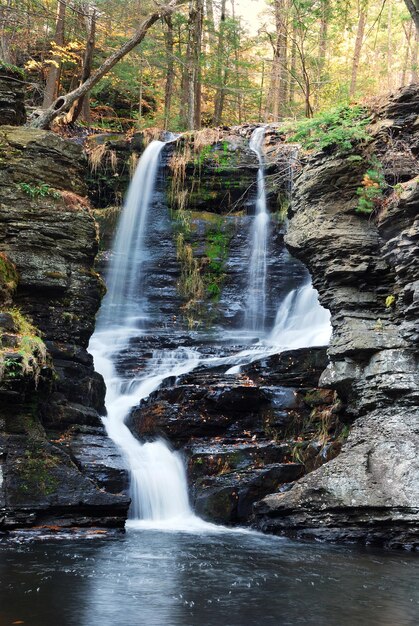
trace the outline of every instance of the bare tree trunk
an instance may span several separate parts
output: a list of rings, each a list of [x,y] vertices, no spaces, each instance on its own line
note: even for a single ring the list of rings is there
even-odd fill
[[[193,124],[193,117],[191,123],[190,114],[190,110],[194,108],[194,94],[193,85],[194,81],[193,70],[192,34],[193,30],[193,0],[190,0],[189,5],[189,15],[187,31],[187,43],[186,56],[182,74],[181,101],[180,117],[183,129],[189,129]]]
[[[295,95],[295,90],[297,82],[296,80],[297,62],[296,30],[295,26],[293,26],[292,38],[291,51],[290,76],[289,89],[289,104],[291,107],[294,103]]]
[[[276,0],[274,5],[275,11],[276,37],[273,46],[273,59],[271,71],[271,80],[268,95],[265,113],[266,120],[278,121],[284,114],[287,100],[287,55],[288,35],[287,31],[288,9],[288,0]]]
[[[165,32],[165,40],[167,63],[164,109],[164,127],[166,131],[170,121],[171,104],[174,81],[174,47],[173,24],[171,16],[166,16],[165,21],[167,28]]]
[[[349,98],[352,99],[355,95],[358,72],[359,64],[365,29],[366,19],[367,15],[366,8],[361,8],[358,23],[357,33],[353,58],[351,80],[349,92]]]
[[[183,128],[191,130],[197,125],[200,126],[200,98],[201,94],[200,77],[200,57],[202,41],[202,16],[203,0],[190,0],[189,5],[188,34],[187,48],[186,57],[182,79],[181,117]]]
[[[144,38],[149,29],[153,26],[156,21],[162,17],[169,15],[175,10],[178,0],[173,0],[168,4],[160,7],[146,18],[132,37],[118,50],[105,60],[103,64],[80,86],[68,94],[58,97],[47,110],[43,111],[40,115],[32,119],[30,125],[33,127],[47,129],[55,118],[68,110],[74,102],[87,93],[125,56],[139,44]]]
[[[52,57],[52,62],[48,72],[42,108],[47,109],[53,102],[57,98],[59,89],[59,83],[61,68],[61,58],[57,55]],[[58,0],[56,23],[56,28],[53,42],[58,46],[64,46],[65,15],[66,9],[66,2],[63,0]]]
[[[201,115],[202,93],[202,74],[201,63],[202,41],[203,28],[204,6],[204,0],[196,0],[196,8],[193,35],[194,70],[194,99],[193,122],[192,128],[199,129],[201,126]]]
[[[319,93],[321,89],[321,85],[324,79],[324,72],[326,63],[326,59],[328,38],[328,30],[330,14],[330,0],[323,0],[321,8],[320,28],[319,35],[319,43],[317,87],[314,98],[314,105],[316,109],[319,103]]]
[[[96,12],[95,8],[91,13],[88,5],[84,7],[86,12],[87,43],[83,62],[82,77],[81,75],[80,86],[91,76],[94,51],[95,47],[96,23]],[[91,115],[89,101],[87,94],[86,94],[73,104],[66,118],[66,123],[73,123],[78,119],[79,115],[83,113],[84,122],[91,123]]]
[[[207,25],[208,34],[208,38],[209,50],[211,53],[216,51],[217,40],[215,30],[214,9],[213,0],[205,0],[206,17],[208,26]]]
[[[411,44],[413,28],[413,21],[410,21],[408,29],[407,30],[404,24],[403,26],[406,37],[406,50],[403,64],[401,80],[401,87],[406,86],[406,79],[407,71],[411,49]]]
[[[405,0],[405,3],[410,13],[414,23],[417,31],[419,32],[419,0]]]
[[[7,32],[6,28],[9,24],[10,29],[10,18],[11,0],[7,0],[6,6],[0,7],[1,30],[0,33],[0,58],[6,63],[13,63],[13,61],[10,50],[10,32],[11,31]]]
[[[393,87],[392,72],[393,53],[392,46],[392,12],[393,7],[392,0],[388,0],[388,15],[387,38],[387,75],[388,87],[390,91]]]
[[[412,51],[411,64],[411,78],[410,82],[413,84],[418,82],[418,60],[419,38],[419,32],[415,27],[415,35],[413,43]]]
[[[240,57],[239,53],[240,47],[240,38],[239,30],[236,29],[234,40],[234,47],[235,69],[235,78],[237,101],[238,123],[241,124],[242,122],[242,94],[240,88],[240,70],[239,66],[240,62]],[[235,7],[234,0],[231,0],[232,14],[233,20],[236,20],[235,11]],[[240,28],[240,22],[239,25]]]
[[[259,124],[262,120],[262,107],[264,90],[265,72],[265,63],[263,59],[262,61],[262,65],[261,80],[260,86],[259,103],[259,107],[258,118]]]
[[[223,65],[223,58],[225,35],[225,33],[226,0],[221,0],[221,13],[218,34],[217,59],[217,90],[215,98],[214,113],[214,125],[217,126],[221,124],[225,99],[225,88],[227,81],[228,71]]]

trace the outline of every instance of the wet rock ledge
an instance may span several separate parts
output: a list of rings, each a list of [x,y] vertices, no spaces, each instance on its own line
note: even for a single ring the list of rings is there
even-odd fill
[[[126,478],[118,453],[105,435],[99,416],[103,410],[104,386],[102,378],[94,372],[92,360],[86,348],[94,327],[94,318],[104,291],[103,283],[93,269],[97,246],[96,226],[87,202],[83,174],[85,164],[81,149],[49,132],[9,126],[0,126],[0,292],[0,530],[31,526],[102,526],[123,527],[130,499],[124,493]]]

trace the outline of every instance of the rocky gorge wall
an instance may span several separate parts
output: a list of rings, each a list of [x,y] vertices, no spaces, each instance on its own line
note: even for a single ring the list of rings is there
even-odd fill
[[[270,277],[271,322],[275,314],[275,305],[306,273],[303,265],[291,259],[283,243],[309,269],[323,305],[332,312],[333,336],[330,347],[287,352],[245,366],[238,376],[225,376],[225,368],[201,368],[163,386],[132,412],[129,423],[142,440],[160,435],[185,454],[192,497],[198,514],[221,523],[253,523],[265,531],[303,538],[350,541],[405,548],[417,546],[419,505],[417,340],[418,298],[418,120],[419,90],[413,87],[395,95],[376,114],[370,129],[371,141],[345,154],[327,150],[301,158],[301,172],[295,181],[287,235],[282,220],[296,151],[277,128],[266,133],[268,200],[273,222]],[[98,244],[96,225],[86,197],[86,179],[103,228],[103,249],[108,248],[118,212],[102,206],[118,199],[128,183],[130,167],[144,148],[143,136],[129,140],[109,136],[96,170],[88,170],[81,149],[49,132],[0,126],[0,336],[0,529],[30,526],[124,526],[129,503],[126,476],[120,455],[105,434],[99,416],[103,412],[104,390],[102,378],[95,373],[87,347],[104,289],[94,267]],[[143,341],[131,344],[118,367],[136,370],[147,367],[155,350],[198,347],[204,356],[228,356],[242,347],[221,342],[214,350],[214,329],[218,339],[222,329],[241,326],[247,237],[254,202],[257,161],[248,148],[251,125],[178,140],[166,154],[166,169],[160,181],[152,218],[165,217],[148,239],[161,257],[150,256],[154,269],[146,279],[155,326]],[[388,188],[373,216],[357,214],[358,188],[372,159],[381,161]],[[187,288],[196,273],[201,280]]]
[[[371,140],[367,146],[344,155],[317,153],[303,161],[301,173],[295,182],[291,218],[285,241],[291,252],[303,260],[310,270],[321,301],[332,313],[333,336],[328,352],[330,364],[320,377],[320,385],[336,390],[352,423],[348,440],[339,456],[297,482],[288,493],[269,495],[257,505],[256,513],[259,529],[295,536],[371,543],[394,547],[401,546],[413,548],[418,545],[419,509],[418,309],[419,295],[418,253],[419,225],[417,213],[419,196],[418,135],[419,87],[412,86],[397,93],[377,111],[370,126]],[[357,190],[373,155],[381,163],[386,183],[392,186],[378,209],[370,217],[357,214]]]
[[[5,126],[0,128],[1,153],[0,194],[0,235],[2,312],[0,319],[1,344],[0,411],[0,529],[29,526],[123,526],[129,502],[129,498],[121,493],[126,485],[125,473],[118,453],[105,435],[99,416],[103,411],[105,389],[102,378],[94,372],[92,359],[86,350],[105,286],[93,269],[98,244],[97,228],[85,198],[84,161],[81,149],[49,132]]]

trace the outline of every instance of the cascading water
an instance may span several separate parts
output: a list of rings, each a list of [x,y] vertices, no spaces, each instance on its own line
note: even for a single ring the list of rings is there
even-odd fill
[[[172,452],[162,440],[140,443],[132,434],[125,422],[130,410],[159,386],[166,377],[185,374],[197,365],[198,356],[193,350],[182,349],[154,354],[146,371],[128,380],[119,374],[116,365],[119,356],[134,337],[143,334],[141,328],[146,315],[146,300],[142,286],[142,268],[146,253],[144,242],[149,210],[152,205],[161,154],[165,142],[154,141],[147,148],[141,158],[129,190],[117,231],[108,276],[109,289],[101,308],[97,323],[97,328],[90,342],[90,350],[94,358],[96,370],[103,375],[107,389],[106,398],[107,416],[104,421],[108,434],[121,450],[130,472],[130,493],[132,501],[129,518],[156,521],[191,518],[193,514],[189,505],[186,476],[182,460],[176,452]]]
[[[152,142],[142,155],[128,193],[116,234],[108,276],[108,292],[101,307],[96,330],[90,342],[90,350],[94,357],[96,369],[103,375],[107,389],[106,398],[107,416],[103,420],[109,435],[121,450],[130,473],[130,493],[132,501],[130,512],[131,525],[140,522],[163,528],[203,529],[209,526],[193,514],[189,502],[185,469],[180,455],[170,450],[163,440],[142,443],[135,438],[125,422],[132,409],[159,387],[165,379],[174,378],[190,372],[197,367],[229,367],[227,374],[237,373],[242,365],[285,349],[326,344],[331,336],[329,313],[319,305],[316,292],[309,281],[302,287],[292,290],[279,308],[273,330],[267,335],[265,330],[268,218],[262,150],[265,128],[258,128],[252,135],[250,145],[259,158],[257,205],[253,231],[251,260],[248,285],[247,330],[259,331],[261,339],[257,344],[233,355],[221,357],[204,357],[195,349],[183,347],[172,350],[154,351],[145,368],[140,372],[120,374],[120,357],[128,351],[133,340],[146,337],[150,322],[147,299],[144,287],[144,266],[150,252],[147,248],[145,235],[151,222],[150,213],[156,189],[161,154],[166,142]]]
[[[148,146],[142,156],[130,185],[118,227],[112,253],[112,259],[107,279],[108,292],[100,312],[99,322],[106,321],[115,325],[124,326],[130,320],[138,325],[145,316],[145,303],[141,282],[143,277],[142,268],[145,254],[144,245],[144,236],[149,209],[152,203],[159,166],[160,158],[165,142],[153,141]]]
[[[263,152],[263,146],[265,135],[265,127],[257,127],[250,137],[249,147],[257,155],[259,166],[257,177],[257,193],[255,217],[252,225],[251,248],[245,318],[245,328],[254,331],[263,331],[265,328],[266,306],[267,247],[269,226],[269,214],[267,208],[267,204],[265,184]]]
[[[303,347],[323,346],[329,344],[331,333],[330,312],[319,304],[317,291],[312,286],[310,278],[304,285],[291,291],[285,298],[278,310],[274,326],[265,343],[285,349],[295,349]]]

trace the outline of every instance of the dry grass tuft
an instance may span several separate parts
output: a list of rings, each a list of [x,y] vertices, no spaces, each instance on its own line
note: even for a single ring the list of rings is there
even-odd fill
[[[187,206],[187,198],[188,194],[185,188],[186,172],[187,164],[191,161],[192,155],[189,144],[184,144],[183,149],[175,152],[170,159],[169,165],[172,175],[170,190],[170,199],[173,206],[184,210]]]
[[[88,154],[88,159],[90,168],[93,173],[97,173],[98,170],[104,161],[104,157],[107,151],[106,144],[99,144],[91,149]]]
[[[109,149],[105,143],[94,146],[88,153],[88,159],[90,168],[93,174],[96,174],[100,167],[107,166],[115,173],[117,170],[118,161],[117,154],[114,150]]]
[[[131,153],[128,162],[130,177],[132,178],[137,167],[137,166],[139,159],[138,155],[135,153]]]

